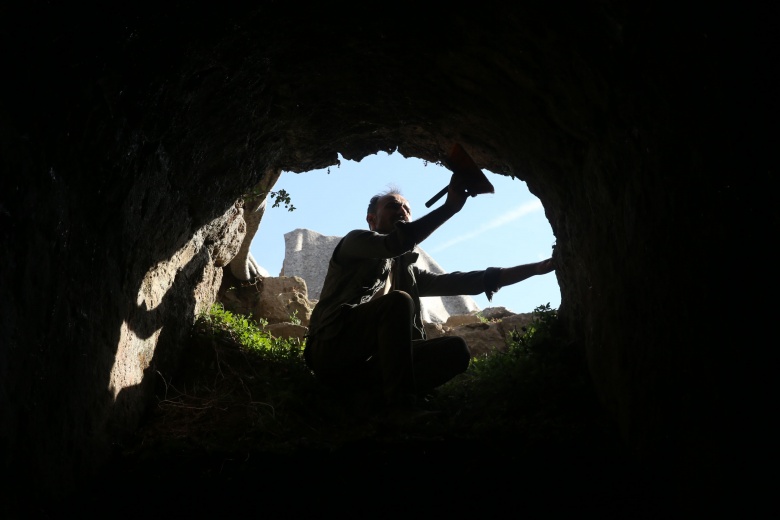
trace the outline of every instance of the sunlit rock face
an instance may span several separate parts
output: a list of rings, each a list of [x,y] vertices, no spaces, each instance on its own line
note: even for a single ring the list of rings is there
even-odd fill
[[[508,2],[434,11],[380,8],[373,12],[335,12],[324,5],[302,10],[294,2],[270,2],[255,11],[215,6],[204,10],[159,6],[149,11],[107,5],[105,11],[36,3],[9,17],[0,36],[6,56],[0,129],[3,176],[0,185],[0,425],[3,464],[15,482],[57,491],[99,465],[118,441],[136,427],[155,385],[178,366],[194,316],[214,299],[224,267],[238,251],[247,229],[238,201],[273,171],[304,172],[384,151],[436,162],[458,141],[484,170],[521,178],[542,202],[554,233],[562,301],[560,312],[574,348],[582,350],[606,411],[620,428],[628,448],[640,458],[667,457],[694,474],[715,466],[714,459],[740,460],[731,447],[740,432],[759,431],[768,380],[754,375],[766,362],[763,334],[769,308],[758,299],[774,290],[768,248],[778,228],[770,181],[776,168],[768,158],[772,133],[764,131],[774,112],[773,44],[764,13],[630,7],[613,2],[573,2],[569,8],[520,7]]]

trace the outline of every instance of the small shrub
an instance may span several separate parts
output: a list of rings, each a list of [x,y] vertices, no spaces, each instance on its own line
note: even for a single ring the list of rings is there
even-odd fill
[[[211,334],[218,334],[225,335],[262,358],[271,361],[289,363],[292,367],[303,362],[302,356],[304,344],[295,339],[274,338],[266,329],[268,322],[262,318],[254,320],[251,315],[235,314],[224,309],[223,304],[215,303],[208,312],[201,315],[198,320],[202,333],[211,328]]]
[[[561,425],[572,418],[569,404],[573,399],[581,404],[583,390],[589,380],[581,363],[575,347],[563,341],[556,310],[545,304],[534,309],[531,325],[511,332],[507,351],[486,354],[473,358],[467,371],[439,388],[432,402],[449,411],[448,416],[458,416],[459,425],[448,424],[448,429],[459,428],[465,433],[478,434],[485,431],[500,432],[546,432],[538,435],[550,436],[550,429],[558,428],[561,435],[565,428]]]

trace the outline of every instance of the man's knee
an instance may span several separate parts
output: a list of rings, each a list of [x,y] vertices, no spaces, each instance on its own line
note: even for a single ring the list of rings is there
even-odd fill
[[[395,290],[382,297],[386,300],[386,304],[394,311],[406,316],[407,315],[412,316],[414,312],[414,300],[407,292]]]
[[[399,305],[407,305],[413,307],[414,303],[413,299],[407,292],[399,290],[394,290],[385,295],[385,298],[387,298]]]
[[[448,346],[448,352],[454,366],[460,367],[462,373],[464,371],[468,368],[471,358],[471,353],[466,342],[463,338],[456,336],[451,336]]]
[[[452,376],[467,370],[471,359],[471,352],[466,342],[462,337],[456,336],[446,336],[424,342],[424,346],[418,347],[417,356],[429,363],[434,363]]]

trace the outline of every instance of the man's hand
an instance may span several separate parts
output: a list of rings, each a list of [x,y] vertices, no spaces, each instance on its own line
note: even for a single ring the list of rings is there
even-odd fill
[[[555,270],[555,265],[552,257],[547,259],[536,263],[536,274],[541,275],[546,274]]]
[[[448,187],[447,198],[444,205],[452,214],[459,212],[464,206],[466,201],[469,196],[466,188],[466,184],[462,176],[457,176],[453,173]]]
[[[538,262],[520,265],[508,268],[501,269],[499,276],[499,287],[511,285],[519,282],[536,275],[543,275],[551,272],[555,270],[554,260],[549,258]]]

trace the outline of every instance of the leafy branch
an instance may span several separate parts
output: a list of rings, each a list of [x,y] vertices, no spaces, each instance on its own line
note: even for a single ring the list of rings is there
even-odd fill
[[[273,208],[279,207],[280,204],[284,204],[285,208],[286,208],[291,212],[297,208],[292,204],[290,195],[285,189],[281,189],[278,191],[271,191],[270,194],[273,197],[274,201],[272,205]]]

